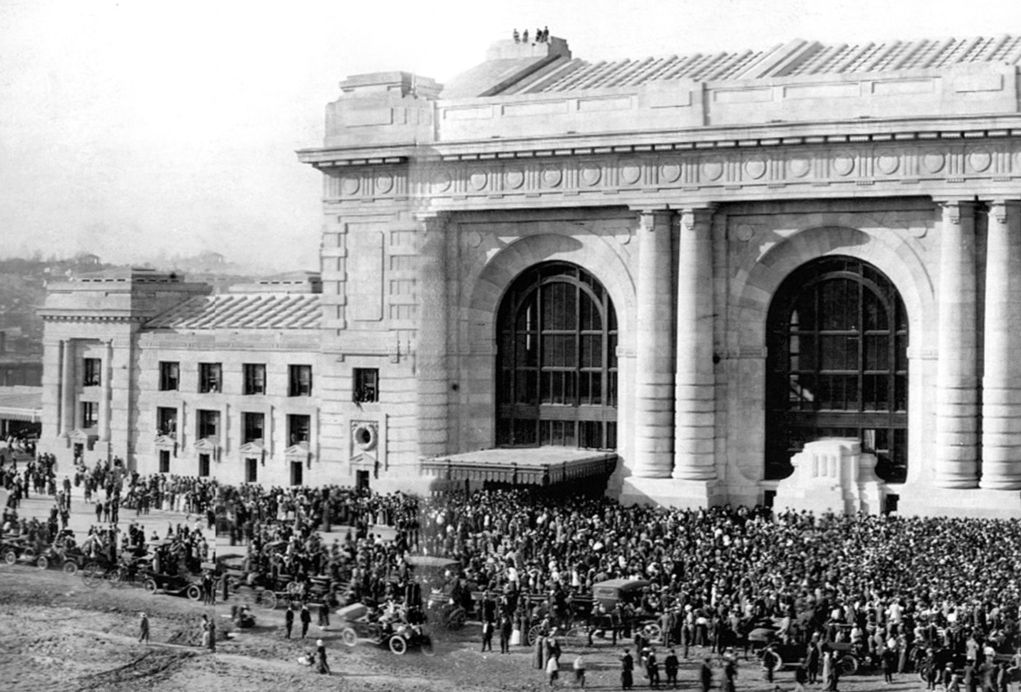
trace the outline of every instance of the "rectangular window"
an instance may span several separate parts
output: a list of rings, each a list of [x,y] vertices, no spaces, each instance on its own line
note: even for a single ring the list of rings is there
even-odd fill
[[[220,363],[199,363],[199,393],[214,393],[222,391],[222,367]]]
[[[213,410],[197,410],[197,437],[200,439],[210,437],[218,439],[220,418],[220,412]]]
[[[199,464],[198,475],[201,477],[208,477],[210,474],[210,454],[199,454]]]
[[[246,458],[245,461],[246,467],[245,478],[245,482],[250,483],[256,483],[258,479],[257,477],[258,461],[256,458]]]
[[[101,367],[102,361],[98,358],[84,358],[83,363],[83,381],[82,383],[84,387],[101,386]]]
[[[289,396],[293,397],[298,396],[310,396],[312,393],[312,367],[309,365],[289,365]]]
[[[159,473],[170,473],[170,462],[171,454],[170,450],[159,450]]]
[[[171,436],[175,436],[177,431],[177,409],[170,407],[157,407],[157,433],[160,435]]]
[[[353,372],[354,377],[353,390],[353,400],[357,403],[369,403],[379,401],[379,380],[378,369],[370,368],[355,368]]]
[[[287,416],[288,434],[289,446],[309,441],[310,429],[310,415],[291,414]]]
[[[82,419],[81,428],[86,429],[96,427],[98,424],[98,402],[81,402],[81,409]]]
[[[261,395],[266,393],[266,368],[265,364],[243,364],[244,384],[243,394],[247,395]]]
[[[242,414],[243,444],[264,439],[264,414],[260,413],[252,413],[246,412]]]
[[[160,372],[159,391],[175,391],[179,389],[179,362],[160,362]]]

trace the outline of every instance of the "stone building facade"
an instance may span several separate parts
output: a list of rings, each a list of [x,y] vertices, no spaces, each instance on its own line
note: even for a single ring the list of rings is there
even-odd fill
[[[449,478],[482,449],[505,454],[474,459],[469,481],[506,481],[535,448],[563,448],[565,469],[579,448],[612,456],[609,492],[623,500],[687,506],[778,500],[809,507],[808,495],[836,497],[834,509],[880,511],[885,504],[908,514],[1018,514],[1021,510],[1021,358],[1021,115],[1018,90],[1021,37],[830,46],[800,40],[762,51],[595,63],[573,58],[564,40],[495,43],[481,64],[444,85],[405,72],[358,75],[341,82],[341,96],[327,107],[325,140],[297,156],[323,173],[322,289],[315,343],[317,440],[323,478],[345,483],[368,471],[374,487],[426,490],[445,466]],[[56,416],[61,342],[55,321],[47,342],[47,412]],[[170,338],[153,335],[151,344],[170,349]]]
[[[40,451],[56,454],[59,463],[79,458],[88,465],[118,457],[138,472],[213,477],[232,483],[251,482],[278,485],[327,482],[319,443],[319,395],[316,378],[322,367],[319,345],[320,298],[318,278],[300,275],[260,282],[232,293],[211,295],[209,285],[185,282],[175,275],[140,269],[113,269],[51,285],[45,309],[43,408],[44,430]]]

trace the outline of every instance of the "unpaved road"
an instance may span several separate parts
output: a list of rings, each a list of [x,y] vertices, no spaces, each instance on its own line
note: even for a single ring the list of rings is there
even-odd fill
[[[215,654],[199,648],[197,632],[202,613],[210,613],[226,624],[228,605],[206,606],[168,595],[150,596],[140,589],[115,589],[106,583],[89,590],[80,579],[54,571],[41,572],[29,567],[0,565],[0,690],[181,691],[253,692],[339,690],[421,692],[453,690],[507,691],[548,689],[544,675],[530,667],[531,653],[520,647],[508,655],[477,651],[478,628],[470,626],[456,634],[437,633],[437,656],[429,658],[412,652],[400,657],[366,643],[350,649],[341,644],[337,625],[323,632],[313,625],[308,640],[284,640],[282,611],[256,611],[258,626],[218,645]],[[599,642],[593,649],[583,649],[589,664],[589,689],[619,689],[617,660],[622,648]],[[841,690],[919,690],[918,680],[905,676],[894,685],[884,685],[878,675],[859,675],[841,681]],[[296,662],[302,651],[314,648],[314,638],[323,638],[333,673],[325,677]],[[738,690],[772,691],[753,662],[740,662]],[[681,667],[681,689],[697,689],[695,657]],[[150,619],[151,644],[138,644],[138,612],[144,610]],[[567,667],[581,649],[568,643],[561,661]],[[784,671],[776,681],[784,691],[793,688],[792,674]],[[569,687],[569,671],[563,671],[560,686]],[[647,688],[641,675],[636,675],[637,689]]]

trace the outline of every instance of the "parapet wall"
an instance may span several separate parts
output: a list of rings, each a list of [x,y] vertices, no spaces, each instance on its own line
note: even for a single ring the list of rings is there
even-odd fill
[[[1018,113],[1018,74],[1014,64],[959,64],[944,69],[705,82],[686,80],[660,81],[637,86],[444,100],[435,82],[397,72],[390,89],[376,84],[372,90],[353,89],[328,106],[326,147],[411,145],[611,133],[634,133],[692,129],[706,126],[763,125],[859,120],[893,121],[909,118],[938,118],[1006,115]]]

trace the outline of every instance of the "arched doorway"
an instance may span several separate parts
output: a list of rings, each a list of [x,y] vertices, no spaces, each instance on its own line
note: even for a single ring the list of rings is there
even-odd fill
[[[496,426],[498,446],[565,446],[608,450],[616,448],[617,364],[617,320],[611,300],[601,283],[579,266],[565,262],[545,262],[528,269],[514,281],[503,298],[497,316],[497,395]]]
[[[903,301],[890,280],[871,264],[851,257],[839,256],[816,259],[796,269],[779,287],[770,306],[767,321],[766,440],[765,478],[780,479],[793,471],[789,459],[811,440],[834,436],[859,438],[865,451],[878,456],[877,474],[889,482],[904,482],[907,473],[908,321]]]

